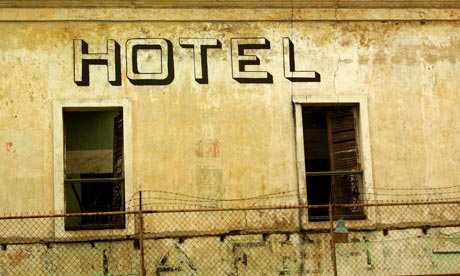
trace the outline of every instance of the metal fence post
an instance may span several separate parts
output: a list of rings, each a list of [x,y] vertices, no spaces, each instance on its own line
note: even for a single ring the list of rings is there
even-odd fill
[[[141,272],[141,276],[145,276],[146,274],[145,266],[144,249],[144,227],[143,223],[144,223],[143,219],[142,206],[142,191],[140,191],[139,194],[139,212],[138,216],[139,220],[139,240],[141,259],[140,258]]]
[[[334,274],[334,276],[336,276],[338,275],[337,271],[336,252],[335,242],[334,235],[333,213],[333,206],[330,202],[329,204],[329,219],[330,223],[331,249],[331,256]]]

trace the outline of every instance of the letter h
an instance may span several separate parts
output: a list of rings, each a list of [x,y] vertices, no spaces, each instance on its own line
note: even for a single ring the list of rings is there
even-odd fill
[[[107,45],[107,53],[88,53],[88,45],[83,39],[73,39],[74,53],[74,81],[79,86],[89,86],[90,81],[89,70],[90,65],[107,65],[107,75],[109,83],[114,86],[121,86],[121,71],[120,50],[120,46],[114,39],[109,39],[106,41]]]

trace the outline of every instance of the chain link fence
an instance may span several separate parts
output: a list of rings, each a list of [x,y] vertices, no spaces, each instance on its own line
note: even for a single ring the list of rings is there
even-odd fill
[[[341,205],[290,205],[242,204],[221,202],[217,205],[200,199],[193,204],[173,206],[154,206],[160,201],[146,194],[135,197],[125,211],[105,213],[17,215],[0,217],[0,275],[53,275],[57,276],[136,275],[302,275],[460,275],[460,201],[437,201],[381,202]],[[364,218],[340,221],[341,208],[363,208]],[[123,216],[124,226],[116,228],[97,225],[98,221],[108,221],[107,216]],[[330,215],[325,220],[313,221],[309,219],[314,208]],[[78,229],[66,229],[66,225],[77,220],[92,223]],[[92,219],[82,219],[87,216]]]

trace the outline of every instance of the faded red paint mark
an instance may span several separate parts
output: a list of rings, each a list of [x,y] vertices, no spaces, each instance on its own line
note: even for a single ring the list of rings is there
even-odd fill
[[[214,139],[203,139],[205,140],[200,140],[197,144],[197,146],[195,152],[196,156],[200,158],[214,158],[221,157],[222,155],[221,147],[219,141],[218,141]]]
[[[6,151],[9,152],[15,152],[15,149],[13,148],[14,144],[11,142],[7,142],[6,145]]]
[[[12,254],[8,256],[9,260],[9,265],[14,267],[20,265],[24,259],[28,259],[26,258],[30,257],[30,253],[22,249],[18,249]]]

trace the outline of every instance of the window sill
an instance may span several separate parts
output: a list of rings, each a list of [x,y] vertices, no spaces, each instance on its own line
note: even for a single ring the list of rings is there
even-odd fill
[[[335,221],[342,219],[345,220],[367,220],[366,215],[362,214],[357,214],[355,215],[335,215],[333,219]],[[329,216],[311,216],[307,218],[309,222],[318,222],[329,221]]]
[[[124,229],[127,227],[123,224],[89,224],[87,225],[79,225],[65,226],[65,231],[70,231],[89,230],[101,230],[120,229]]]

